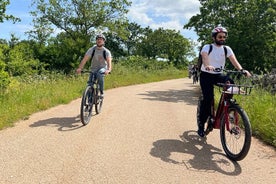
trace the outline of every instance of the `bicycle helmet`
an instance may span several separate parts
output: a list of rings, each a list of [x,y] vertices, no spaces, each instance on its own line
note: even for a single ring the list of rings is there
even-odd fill
[[[106,41],[106,39],[104,35],[103,34],[100,34],[96,35],[96,40],[99,38],[103,38],[104,41]]]
[[[223,27],[220,25],[219,25],[213,29],[212,32],[212,37],[215,37],[217,34],[222,32],[226,34],[227,35],[228,34],[227,29]]]

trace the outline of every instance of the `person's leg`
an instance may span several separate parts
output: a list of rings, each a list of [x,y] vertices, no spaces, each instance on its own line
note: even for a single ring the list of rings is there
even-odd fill
[[[107,70],[104,68],[100,69],[97,73],[97,76],[99,84],[100,90],[101,95],[103,96],[104,92],[103,93],[104,89],[104,78],[105,74],[103,73]]]
[[[198,133],[202,138],[204,135],[204,124],[206,123],[207,119],[211,114],[211,104],[214,98],[214,83],[215,75],[204,72],[201,72],[200,77],[200,84],[202,92],[203,98],[201,102],[201,103],[198,122]]]

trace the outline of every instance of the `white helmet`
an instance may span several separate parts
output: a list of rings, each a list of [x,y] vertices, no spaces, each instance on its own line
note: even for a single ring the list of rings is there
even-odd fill
[[[106,41],[106,39],[104,35],[103,34],[100,34],[96,35],[96,40],[99,38],[103,38],[104,41]]]
[[[217,34],[222,32],[226,34],[227,35],[228,34],[227,29],[223,27],[220,25],[219,25],[213,29],[212,32],[212,37],[215,37]]]

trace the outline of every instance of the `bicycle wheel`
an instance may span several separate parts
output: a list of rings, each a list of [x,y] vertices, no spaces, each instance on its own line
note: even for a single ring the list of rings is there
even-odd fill
[[[223,114],[222,118],[221,119],[221,123],[220,134],[222,146],[226,154],[231,160],[238,161],[244,159],[247,154],[248,154],[251,144],[251,135],[252,135],[250,122],[248,117],[246,113],[240,106],[236,104],[233,104],[229,106],[229,108],[227,114]],[[227,130],[227,124],[229,124],[229,130]],[[228,123],[224,121],[227,119]]]
[[[95,107],[96,114],[99,114],[101,111],[103,103],[103,97],[100,96],[99,85],[95,91],[94,92],[95,99],[94,97],[95,101],[94,99]]]
[[[92,104],[93,100],[92,98],[93,98],[92,94],[93,88],[90,87],[92,86],[87,86],[83,94],[81,102],[80,114],[80,118],[83,125],[87,125],[89,123],[92,116],[93,102]]]

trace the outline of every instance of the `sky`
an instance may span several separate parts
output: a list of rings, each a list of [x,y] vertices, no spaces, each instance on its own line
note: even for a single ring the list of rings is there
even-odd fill
[[[129,9],[129,12],[127,16],[130,21],[134,22],[143,27],[147,27],[148,26],[153,29],[157,29],[161,27],[165,29],[171,29],[175,30],[180,31],[183,36],[190,39],[195,40],[198,38],[195,32],[191,30],[184,30],[183,27],[193,15],[196,15],[199,11],[200,3],[196,0],[173,0],[175,1],[167,0],[132,0],[132,5]],[[4,23],[0,23],[0,38],[3,39],[9,40],[11,34],[15,34],[15,36],[22,40],[28,37],[23,33],[32,29],[32,17],[29,12],[32,10],[31,4],[32,0],[10,0],[10,5],[7,6],[6,14],[21,18],[21,22],[14,24],[10,21],[4,21]]]

